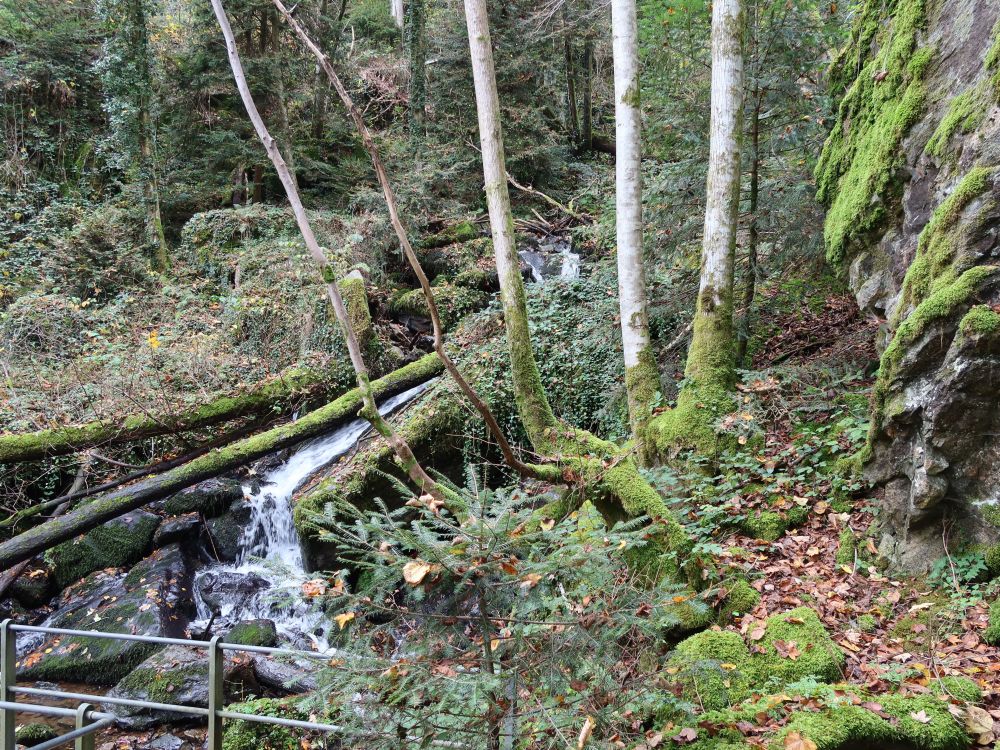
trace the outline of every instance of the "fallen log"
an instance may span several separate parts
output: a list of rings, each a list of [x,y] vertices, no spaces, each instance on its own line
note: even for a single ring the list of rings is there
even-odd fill
[[[276,403],[289,407],[302,398],[321,395],[338,386],[344,388],[333,370],[295,368],[245,394],[221,397],[209,403],[172,415],[136,414],[114,421],[96,421],[82,425],[49,429],[28,433],[0,435],[0,463],[12,463],[37,460],[75,453],[99,446],[120,444],[166,434],[182,433],[226,423],[241,418],[273,413]],[[340,283],[346,306],[358,330],[359,340],[363,347],[371,346],[375,336],[363,280],[351,277]]]
[[[355,388],[328,404],[296,421],[234,443],[150,479],[101,496],[66,515],[46,522],[0,544],[0,569],[5,569],[117,517],[212,477],[234,469],[272,453],[328,432],[339,424],[355,417],[362,405],[359,389]],[[436,354],[430,354],[372,383],[371,388],[375,397],[382,398],[400,393],[441,372],[443,366]]]

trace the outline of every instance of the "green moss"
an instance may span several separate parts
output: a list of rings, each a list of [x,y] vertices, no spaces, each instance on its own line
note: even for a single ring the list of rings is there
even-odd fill
[[[983,639],[986,643],[1000,647],[1000,598],[990,606],[988,620],[988,626],[983,635]]]
[[[446,329],[451,329],[463,316],[483,308],[489,302],[489,295],[478,289],[446,283],[433,286],[433,291],[442,326]],[[392,299],[389,305],[390,312],[396,315],[406,314],[429,319],[430,313],[422,289],[415,289],[404,292]]]
[[[752,671],[755,677],[754,684],[763,685],[772,679],[785,684],[810,676],[826,681],[834,681],[842,676],[842,667],[845,662],[844,654],[836,645],[814,611],[807,607],[800,607],[787,612],[769,617],[765,623],[764,637],[758,642],[758,650],[752,657]],[[793,643],[799,655],[795,658],[780,655],[779,648],[790,651]]]
[[[696,634],[679,643],[667,666],[667,674],[672,674],[681,686],[684,699],[707,710],[718,710],[739,702],[749,697],[750,686],[748,680],[750,657],[749,651],[739,635],[730,631],[715,631],[709,630]]]
[[[139,695],[144,696],[143,700],[154,702],[172,704],[176,703],[176,692],[188,682],[204,682],[208,680],[208,664],[206,660],[199,663],[176,666],[159,670],[153,668],[140,666],[132,671],[119,683],[117,690],[120,694],[130,696]]]
[[[422,249],[431,249],[457,243],[462,243],[477,239],[480,235],[479,230],[473,222],[467,220],[456,223],[437,233],[423,238],[418,245]]]
[[[1000,330],[1000,315],[992,307],[985,305],[976,305],[971,308],[962,319],[959,325],[960,334],[967,337],[976,336],[993,336]]]
[[[739,578],[731,586],[726,597],[723,601],[720,613],[723,620],[730,620],[737,616],[744,616],[755,608],[761,599],[760,593],[745,580]]]
[[[969,678],[960,676],[945,676],[930,683],[929,687],[935,695],[950,697],[966,703],[977,704],[983,700],[983,692],[976,682]]]
[[[235,644],[256,646],[273,647],[277,645],[277,635],[275,624],[269,620],[253,620],[236,624],[224,638],[224,642]]]
[[[338,286],[357,340],[363,351],[372,355],[372,350],[377,344],[377,337],[370,312],[365,284],[364,280],[355,275],[346,277],[339,281]]]
[[[17,728],[15,734],[15,738],[18,743],[27,747],[31,747],[53,739],[58,736],[56,732],[51,726],[40,723],[30,723]]]
[[[840,103],[838,120],[825,145],[816,169],[818,197],[829,205],[824,231],[827,256],[832,263],[841,263],[849,254],[851,243],[878,229],[898,202],[900,191],[895,174],[902,158],[900,145],[905,135],[922,114],[926,96],[921,78],[934,56],[930,48],[917,49],[918,36],[926,21],[925,0],[899,0],[892,9],[890,23],[884,23],[881,8],[869,3],[860,14],[852,38],[857,65],[853,69],[857,74]],[[876,37],[881,37],[879,51],[872,57],[869,51]],[[839,68],[845,74],[851,67]]]
[[[964,209],[988,188],[994,169],[976,166],[967,173],[952,192],[935,210],[930,220],[920,235],[916,257],[909,267],[903,281],[901,301],[897,307],[895,322],[913,306],[954,281],[962,270],[958,250],[963,244],[960,239],[963,227],[955,228]]]
[[[757,511],[741,518],[738,525],[746,534],[765,541],[775,541],[783,536],[791,525],[790,520],[780,512],[770,511]]]
[[[223,750],[301,750],[300,739],[306,733],[302,730],[296,730],[275,725],[254,723],[236,720],[227,720],[223,740]],[[303,721],[316,720],[310,718],[309,712],[302,709],[296,700],[259,699],[242,703],[233,704],[226,709],[232,712],[291,719]]]
[[[859,629],[863,632],[870,633],[874,632],[878,626],[878,621],[876,617],[870,614],[865,614],[860,616],[859,616],[857,621]]]
[[[943,156],[952,136],[957,132],[968,133],[974,131],[982,121],[985,115],[986,109],[980,100],[978,88],[968,90],[954,97],[950,103],[948,109],[928,143],[925,150],[933,156],[939,157]]]
[[[835,559],[838,564],[853,566],[856,560],[856,556],[858,541],[856,536],[850,528],[845,528],[841,533],[839,537],[839,544]]]
[[[1000,575],[1000,544],[988,546],[984,551],[984,559],[987,570],[992,579]]]
[[[52,566],[57,587],[63,588],[95,571],[110,567],[123,567],[141,560],[151,547],[153,537],[161,518],[149,513],[135,513],[120,519],[115,519],[95,528],[82,536],[59,545],[46,552],[46,559]]]

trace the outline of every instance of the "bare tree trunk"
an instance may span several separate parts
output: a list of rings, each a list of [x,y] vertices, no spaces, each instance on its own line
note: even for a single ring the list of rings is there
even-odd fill
[[[592,89],[593,50],[594,46],[593,32],[588,30],[584,39],[581,67],[582,108],[580,141],[581,150],[587,152],[593,149],[593,131],[592,120],[593,116]]]
[[[158,186],[156,178],[154,153],[151,142],[152,136],[151,118],[145,106],[139,114],[139,138],[140,168],[142,172],[143,196],[145,206],[147,229],[147,239],[153,249],[153,266],[155,270],[162,273],[168,270],[170,265],[169,249],[166,242],[160,208]]]
[[[254,102],[245,78],[236,43],[221,0],[212,0],[213,9],[225,38],[229,60],[242,100],[256,131],[276,170],[285,190],[304,241],[326,284],[327,293],[343,332],[364,405],[362,414],[393,448],[404,470],[421,491],[430,494],[437,500],[451,504],[452,494],[429,476],[419,463],[408,445],[379,414],[359,344],[331,268],[313,232],[293,179],[275,141],[268,131]]]
[[[716,421],[734,407],[733,390],[735,378],[735,340],[733,320],[733,272],[737,234],[740,191],[740,148],[743,102],[743,64],[742,45],[744,19],[739,0],[717,0],[713,3],[712,26],[712,68],[710,146],[700,284],[685,374],[685,384],[679,395],[676,409],[654,420],[660,450],[681,447],[695,447],[709,453],[717,448]]]
[[[390,12],[398,28],[402,30],[404,26],[404,0],[390,0]]]
[[[575,60],[573,38],[569,23],[568,5],[563,5],[562,12],[564,55],[564,63],[567,86],[567,109],[566,113],[567,127],[570,135],[571,147],[576,151],[580,146],[580,132],[577,105]]]
[[[391,222],[404,253],[421,287],[431,317],[435,349],[445,366],[449,374],[483,418],[503,455],[506,463],[522,475],[553,478],[559,476],[556,466],[538,466],[525,464],[517,458],[490,409],[468,382],[448,355],[444,345],[443,329],[436,303],[429,281],[419,262],[400,217],[394,191],[374,140],[358,109],[327,58],[310,38],[280,0],[273,0],[274,4],[303,44],[316,56],[352,119],[364,145],[370,156],[385,199]]]
[[[648,464],[652,456],[646,447],[645,432],[660,385],[658,368],[650,340],[642,243],[641,113],[638,62],[638,37],[635,0],[612,0],[612,11],[616,128],[616,213],[618,281],[621,325],[631,428],[640,460]]]
[[[751,128],[750,183],[749,209],[750,215],[747,245],[747,269],[742,303],[743,313],[739,326],[736,362],[738,368],[744,368],[746,357],[754,304],[758,271],[758,254],[759,236],[758,217],[760,172],[761,162],[759,150],[761,99],[760,91],[755,86]]]

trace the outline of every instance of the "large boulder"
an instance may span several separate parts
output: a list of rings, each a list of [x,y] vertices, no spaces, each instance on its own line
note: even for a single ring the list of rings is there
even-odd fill
[[[176,544],[159,550],[133,567],[128,573],[109,570],[95,572],[64,592],[53,615],[44,624],[51,627],[112,633],[136,634],[165,637],[184,637],[184,631],[194,614],[191,574],[185,556]],[[80,637],[19,638],[18,673],[20,679],[78,682],[107,686],[114,685],[142,661],[160,648],[155,645],[138,642]]]
[[[209,673],[206,649],[181,646],[169,646],[140,663],[108,693],[109,697],[202,708],[207,707],[209,695]],[[184,724],[203,721],[200,717],[180,712],[153,711],[149,709],[108,704],[105,709],[114,712],[120,724],[131,729],[139,730],[163,723]],[[253,660],[243,655],[226,653],[224,669],[225,689],[228,696],[239,697],[247,688],[256,688],[253,672]]]
[[[871,439],[865,455],[867,476],[883,487],[880,552],[898,567],[920,573],[944,554],[942,522],[955,522],[948,538],[989,545],[1000,542],[1000,398],[1000,242],[1000,147],[1000,40],[997,35],[1000,4],[979,0],[883,2],[867,0],[859,5],[850,43],[832,69],[836,92],[843,94],[839,114],[816,171],[820,197],[829,205],[825,229],[828,259],[844,269],[861,308],[887,322],[881,334],[883,353],[875,395]]]
[[[80,536],[50,549],[45,556],[53,568],[56,585],[61,589],[93,572],[103,569],[128,566],[140,560],[151,551],[153,538],[161,519],[155,514],[137,510],[107,522]]]
[[[234,502],[244,497],[242,482],[235,479],[226,477],[212,478],[180,491],[164,501],[163,508],[170,515],[181,515],[194,511],[201,513],[207,517],[213,517],[225,513]]]

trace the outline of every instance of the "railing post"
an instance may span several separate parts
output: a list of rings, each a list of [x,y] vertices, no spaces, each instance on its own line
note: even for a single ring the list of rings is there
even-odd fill
[[[90,703],[83,703],[78,706],[76,714],[76,728],[81,729],[92,723],[87,714],[94,709]],[[95,734],[93,733],[76,738],[74,742],[74,750],[95,750]]]
[[[16,680],[15,664],[16,660],[16,633],[11,629],[14,623],[12,619],[6,619],[0,625],[0,701],[15,702],[15,695],[11,689],[15,686]],[[4,750],[13,750],[15,745],[16,712],[12,710],[0,710],[0,747]]]
[[[221,636],[214,636],[210,642],[208,653],[208,708],[209,712],[208,721],[207,750],[222,750],[223,720],[217,714],[224,709],[224,653],[220,646]]]

